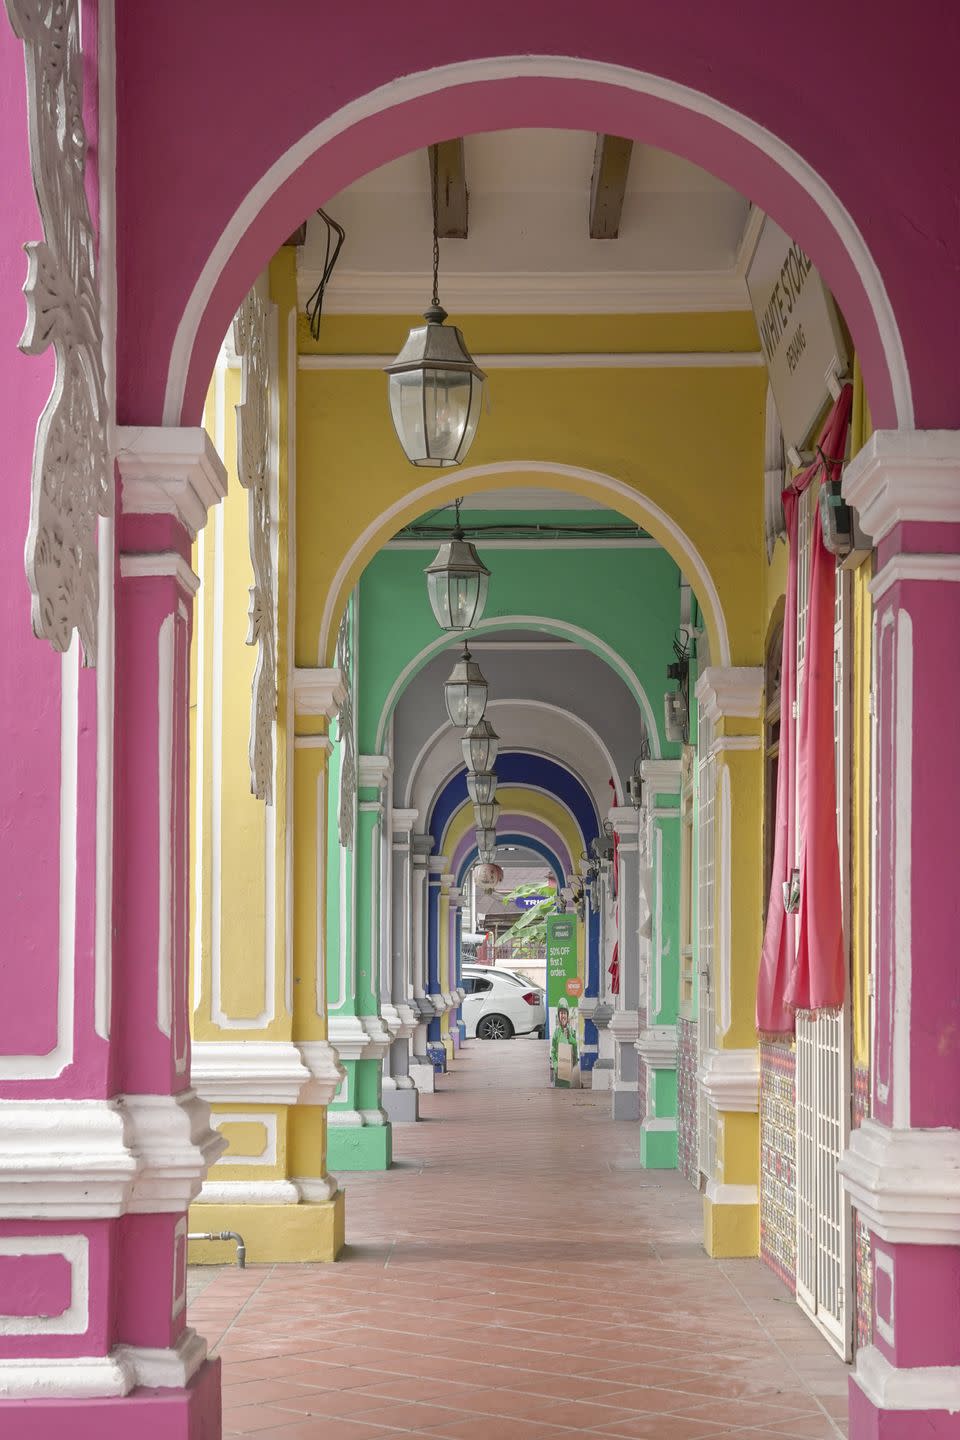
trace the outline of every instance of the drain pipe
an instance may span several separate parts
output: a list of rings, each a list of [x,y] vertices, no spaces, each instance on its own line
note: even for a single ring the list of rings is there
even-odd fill
[[[246,1262],[246,1246],[243,1238],[238,1232],[227,1230],[219,1232],[188,1233],[187,1241],[197,1241],[208,1240],[228,1242],[232,1241],[236,1243],[236,1259],[238,1268],[244,1269]]]

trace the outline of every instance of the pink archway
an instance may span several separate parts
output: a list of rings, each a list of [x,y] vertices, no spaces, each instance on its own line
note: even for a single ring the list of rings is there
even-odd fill
[[[731,16],[682,0],[649,16],[624,3],[588,17],[579,7],[493,5],[450,26],[448,12],[435,0],[420,5],[414,27],[382,5],[363,23],[354,10],[322,14],[302,0],[285,5],[282,23],[265,7],[203,8],[172,0],[161,16],[125,6],[118,16],[119,150],[120,419],[138,423],[195,421],[216,350],[237,303],[266,259],[304,215],[369,169],[442,135],[516,126],[559,126],[626,134],[679,152],[721,176],[769,211],[811,252],[841,303],[859,350],[877,425],[888,427],[953,424],[960,406],[948,381],[951,312],[960,302],[960,282],[942,243],[943,161],[932,176],[925,156],[930,132],[920,110],[902,115],[886,99],[887,87],[903,80],[901,48],[866,42],[858,19],[817,0],[799,28],[790,15],[752,0]],[[927,96],[949,91],[942,18],[912,16],[909,43],[923,45]],[[911,218],[891,225],[888,201],[896,193],[896,215]],[[355,28],[374,21],[376,44]]]

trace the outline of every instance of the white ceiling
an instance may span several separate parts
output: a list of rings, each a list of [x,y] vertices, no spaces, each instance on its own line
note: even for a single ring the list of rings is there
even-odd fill
[[[449,309],[540,311],[548,308],[618,310],[677,308],[677,299],[688,291],[696,302],[680,308],[720,308],[730,303],[747,304],[738,257],[750,207],[748,200],[690,162],[650,146],[634,145],[618,240],[590,240],[588,232],[589,197],[596,136],[585,132],[550,130],[497,131],[465,137],[465,161],[469,203],[469,238],[441,241],[441,297]],[[420,309],[428,302],[431,261],[431,209],[427,151],[405,156],[368,174],[330,201],[325,209],[345,227],[346,240],[324,303],[329,311]],[[313,217],[301,255],[301,296],[306,297],[324,262],[325,228]],[[571,293],[563,305],[563,288],[588,292],[579,305]]]

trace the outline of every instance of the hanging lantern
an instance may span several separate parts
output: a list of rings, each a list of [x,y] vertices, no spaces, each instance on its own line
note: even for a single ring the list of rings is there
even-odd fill
[[[484,718],[467,731],[461,742],[464,758],[469,771],[488,771],[492,769],[498,751],[499,739],[490,722]]]
[[[478,847],[480,851],[495,851],[496,847],[496,829],[478,826],[476,830],[476,836]]]
[[[492,865],[495,860],[496,852],[495,848],[480,848],[478,851],[478,859],[485,865]]]
[[[470,448],[480,419],[485,374],[470,356],[458,326],[444,327],[447,316],[438,297],[439,248],[438,237],[438,197],[437,146],[433,148],[433,287],[431,304],[424,315],[425,325],[412,328],[396,360],[386,368],[391,414],[400,443],[408,459],[417,466],[448,467],[461,463]]]
[[[459,524],[459,501],[457,501],[457,524],[449,540],[442,543],[434,560],[426,569],[428,595],[437,623],[446,631],[464,631],[475,627],[481,619],[485,605],[490,572],[480,558],[473,544],[465,540]]]
[[[400,443],[410,463],[421,467],[446,468],[462,463],[475,436],[482,408],[484,374],[467,350],[459,326],[445,326],[447,312],[436,302],[424,313],[425,325],[413,327],[394,362],[386,368],[392,418]]]
[[[479,828],[495,830],[500,811],[499,803],[494,799],[486,802],[475,804],[474,809],[476,823]]]
[[[495,794],[498,782],[496,774],[492,771],[468,771],[466,779],[468,793],[475,806],[492,800]]]
[[[478,885],[493,888],[503,880],[504,876],[502,868],[492,861],[486,861],[481,858],[481,864],[473,871]]]
[[[479,666],[472,658],[465,644],[462,656],[456,663],[451,674],[444,684],[444,701],[451,724],[460,729],[473,727],[483,716],[487,700],[488,686]]]

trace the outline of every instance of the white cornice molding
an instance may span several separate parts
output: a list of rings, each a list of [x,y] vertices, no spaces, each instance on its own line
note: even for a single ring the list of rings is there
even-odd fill
[[[644,782],[649,784],[651,792],[655,794],[680,794],[682,763],[680,759],[651,759],[641,761],[641,775]]]
[[[321,716],[331,720],[336,717],[346,696],[346,684],[342,671],[335,667],[294,667],[294,702],[296,715]]]
[[[298,1103],[304,1105],[328,1105],[332,1103],[347,1073],[339,1062],[338,1052],[328,1040],[298,1041],[298,1047],[311,1077],[299,1094]]]
[[[509,314],[624,314],[720,312],[749,310],[749,297],[742,271],[738,264],[725,271],[688,271],[456,272],[444,274],[444,302],[452,315]],[[424,300],[423,273],[339,270],[323,305],[327,314],[420,315]],[[302,266],[297,275],[298,302],[301,310],[321,279],[318,269]]]
[[[207,1358],[207,1341],[188,1326],[181,1333],[173,1347],[164,1349],[122,1345],[118,1346],[114,1354],[130,1365],[135,1376],[135,1385],[155,1389],[184,1389]]]
[[[668,369],[761,368],[764,362],[761,351],[659,351],[515,352],[479,354],[473,358],[486,373],[507,370],[584,370],[588,369],[659,370]],[[304,372],[382,371],[394,360],[391,354],[332,352],[328,353],[300,355],[297,368]]]
[[[875,1345],[858,1348],[853,1380],[878,1410],[909,1412],[947,1411],[954,1415],[960,1410],[960,1367],[895,1367]],[[919,1433],[915,1423],[911,1428],[911,1433]]]
[[[710,666],[702,672],[696,684],[695,693],[709,721],[713,722],[726,717],[757,719],[760,714],[764,684],[764,667],[722,667]]]
[[[329,1014],[328,1019],[328,1037],[341,1061],[354,1061],[368,1057],[371,1040],[360,1019],[353,1015]]]
[[[609,1022],[608,1029],[613,1035],[616,1042],[622,1045],[634,1045],[639,1037],[640,1031],[640,1016],[639,1011],[631,1009],[616,1009]]]
[[[441,881],[443,875],[449,871],[449,861],[448,857],[441,855],[430,855],[428,858],[428,866],[431,876],[437,876]]]
[[[728,1184],[709,1178],[705,1188],[705,1195],[712,1205],[755,1206],[759,1203],[758,1187],[746,1184]]]
[[[637,835],[639,831],[639,811],[630,806],[613,806],[608,809],[607,817],[617,835]]]
[[[906,521],[925,523],[960,523],[960,430],[875,431],[845,469],[842,484],[843,497],[858,513],[862,529],[871,537],[875,545],[897,525]]]
[[[227,472],[210,438],[202,427],[141,426],[119,426],[116,433],[117,452],[116,460],[122,485],[122,510],[124,514],[173,515],[193,538],[205,524],[209,510],[227,495]]]
[[[120,574],[122,578],[175,578],[185,592],[192,597],[199,591],[200,579],[180,554],[173,551],[147,553],[131,552],[120,554]]]
[[[892,556],[870,583],[869,589],[875,602],[894,584],[908,582],[934,582],[955,583],[960,582],[960,555],[954,554],[899,553]]]
[[[839,1167],[844,1189],[874,1235],[891,1243],[960,1244],[960,1133],[956,1130],[894,1130],[869,1117],[852,1133]]]
[[[755,1113],[759,1107],[759,1053],[757,1049],[732,1049],[728,1050],[709,1050],[704,1054],[702,1066],[698,1069],[698,1080],[711,1107],[718,1112]]]
[[[203,1205],[208,1204],[226,1205],[233,1204],[247,1204],[256,1205],[279,1204],[295,1205],[300,1203],[301,1195],[297,1185],[292,1180],[249,1180],[223,1181],[205,1181],[196,1203]]]
[[[0,1395],[5,1401],[22,1400],[55,1400],[61,1397],[73,1402],[96,1398],[126,1396],[138,1383],[135,1367],[124,1347],[118,1347],[106,1355],[30,1358],[0,1358]]]
[[[287,1041],[216,1040],[194,1042],[192,1049],[191,1078],[199,1094],[209,1103],[256,1103],[293,1105],[312,1076],[297,1046]]]
[[[211,1127],[209,1105],[199,1093],[191,1088],[175,1096],[135,1095],[124,1097],[121,1102],[131,1120],[138,1165],[127,1208],[132,1213],[179,1212],[197,1196],[206,1173],[227,1148],[227,1141]]]
[[[392,773],[392,758],[387,755],[360,755],[357,760],[358,774],[358,788],[374,788],[379,791],[383,789]]]
[[[671,1069],[677,1066],[677,1028],[674,1024],[648,1027],[641,1030],[635,1043],[635,1049],[647,1066],[654,1069]]]
[[[226,1142],[210,1127],[208,1106],[192,1089],[175,1096],[120,1096],[108,1101],[41,1100],[0,1102],[0,1218],[112,1218],[129,1212],[150,1213],[184,1210],[198,1192],[204,1174],[224,1150]]]
[[[394,808],[391,812],[391,820],[393,835],[410,834],[419,816],[419,810],[415,808]]]

